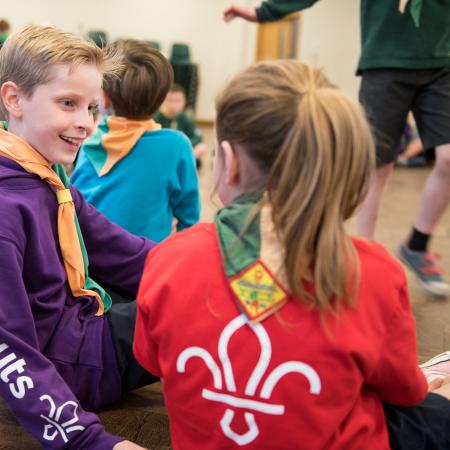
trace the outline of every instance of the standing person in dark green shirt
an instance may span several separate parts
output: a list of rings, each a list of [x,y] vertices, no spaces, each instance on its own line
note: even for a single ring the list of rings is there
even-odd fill
[[[173,84],[160,108],[159,112],[155,115],[154,120],[163,126],[163,128],[168,128],[175,129],[184,133],[191,142],[193,148],[195,160],[196,160],[197,168],[201,168],[201,159],[206,150],[206,146],[202,141],[202,137],[200,129],[196,126],[195,122],[185,113],[186,101],[186,95],[183,88],[177,84]]]
[[[425,149],[436,148],[436,163],[425,184],[422,194],[419,210],[409,238],[399,249],[400,257],[414,273],[427,291],[437,296],[448,296],[450,287],[443,279],[439,270],[435,265],[436,258],[427,251],[429,241],[436,224],[443,214],[450,200],[450,0],[361,0],[361,53],[356,74],[362,75],[360,98],[373,128],[377,144],[377,167],[366,198],[361,206],[358,216],[358,232],[367,239],[373,239],[379,208],[384,187],[393,169],[408,111],[412,110]],[[224,20],[229,21],[236,17],[255,22],[276,21],[290,13],[310,7],[319,0],[266,0],[257,8],[246,6],[230,6],[224,13]]]

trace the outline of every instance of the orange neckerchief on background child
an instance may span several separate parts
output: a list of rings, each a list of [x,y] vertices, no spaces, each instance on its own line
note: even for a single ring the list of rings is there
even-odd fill
[[[0,123],[0,155],[13,160],[29,173],[37,175],[55,190],[58,203],[58,239],[70,288],[74,297],[91,296],[97,300],[99,307],[96,315],[100,316],[104,313],[105,307],[102,297],[96,290],[86,289],[85,284],[88,279],[90,286],[97,287],[95,281],[85,277],[87,270],[87,262],[84,258],[79,235],[77,230],[75,206],[70,191],[45,158],[25,141],[12,133],[5,131]]]
[[[116,164],[129,153],[146,131],[153,131],[161,129],[161,125],[156,123],[153,119],[143,120],[132,120],[116,116],[105,116],[98,126],[98,133],[84,143],[83,148],[88,158],[94,166],[99,176],[106,175],[113,167]]]

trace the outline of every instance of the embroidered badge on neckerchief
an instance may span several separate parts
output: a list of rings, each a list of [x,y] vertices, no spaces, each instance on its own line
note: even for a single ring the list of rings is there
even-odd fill
[[[252,322],[260,322],[280,309],[288,301],[287,283],[283,268],[283,254],[274,230],[270,215],[270,207],[261,203],[263,197],[261,193],[251,193],[240,196],[231,204],[222,209],[216,214],[215,223],[225,271],[229,285],[234,295],[238,307]]]

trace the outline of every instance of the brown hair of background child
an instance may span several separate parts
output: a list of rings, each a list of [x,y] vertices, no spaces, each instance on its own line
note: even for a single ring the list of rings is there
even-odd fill
[[[179,92],[183,94],[184,95],[186,95],[184,88],[180,85],[176,83],[173,83],[170,88],[169,91],[170,92]]]
[[[13,81],[27,96],[31,96],[35,87],[50,81],[53,68],[58,65],[68,65],[71,69],[81,64],[95,65],[103,73],[115,73],[120,67],[118,59],[113,54],[104,52],[92,43],[82,40],[74,35],[55,28],[37,25],[30,25],[11,35],[5,43],[0,54],[0,86],[7,81]],[[1,111],[6,114],[3,104],[0,100]]]
[[[107,47],[119,52],[122,58],[123,68],[118,77],[105,77],[104,90],[112,102],[115,115],[138,120],[147,119],[155,113],[165,98],[173,80],[173,70],[168,60],[157,50],[153,48],[146,42],[132,39],[116,41]]]
[[[9,23],[8,21],[4,19],[0,19],[0,33],[7,33],[9,32],[11,28]]]
[[[272,209],[272,218],[284,251],[285,269],[292,294],[299,299],[307,299],[312,306],[324,310],[337,310],[341,303],[352,304],[357,291],[359,276],[359,266],[352,243],[344,228],[344,223],[353,213],[365,195],[368,181],[374,165],[374,146],[370,129],[360,106],[334,87],[321,71],[298,61],[286,60],[259,63],[245,70],[234,78],[216,99],[217,118],[216,123],[218,142],[226,141],[240,146],[268,178],[265,186]],[[314,295],[308,294],[304,282],[314,282]]]

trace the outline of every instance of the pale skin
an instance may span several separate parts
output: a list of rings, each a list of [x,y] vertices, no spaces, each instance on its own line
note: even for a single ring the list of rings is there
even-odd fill
[[[222,203],[226,205],[230,203],[237,197],[243,193],[256,190],[262,187],[266,182],[267,178],[248,156],[241,146],[237,145],[233,145],[229,142],[224,140],[220,144],[221,157],[216,149],[213,162],[213,174],[214,184],[217,188],[217,194]]]
[[[114,450],[144,450],[146,449],[142,447],[129,441],[122,441],[114,446],[113,449]]]
[[[257,22],[257,17],[255,8],[250,6],[240,5],[232,5],[226,9],[223,14],[223,18],[225,22],[229,22],[236,18],[241,18],[247,21],[253,22]]]
[[[443,396],[450,400],[450,377],[446,377],[448,378],[438,380],[434,380],[430,383],[429,384],[429,392],[432,392]]]
[[[418,137],[408,144],[405,151],[403,152],[401,156],[405,159],[409,159],[414,157],[421,153],[423,150],[423,146],[421,141]]]
[[[432,233],[438,221],[447,207],[450,200],[450,144],[447,144],[436,147],[436,160],[435,165],[426,182],[422,193],[418,212],[414,224],[414,228],[423,233],[428,234]],[[370,184],[368,193],[359,209],[357,217],[357,230],[359,234],[365,238],[370,240],[374,238],[376,224],[378,216],[383,190],[393,170],[394,164],[392,163],[378,167],[375,171]]]

